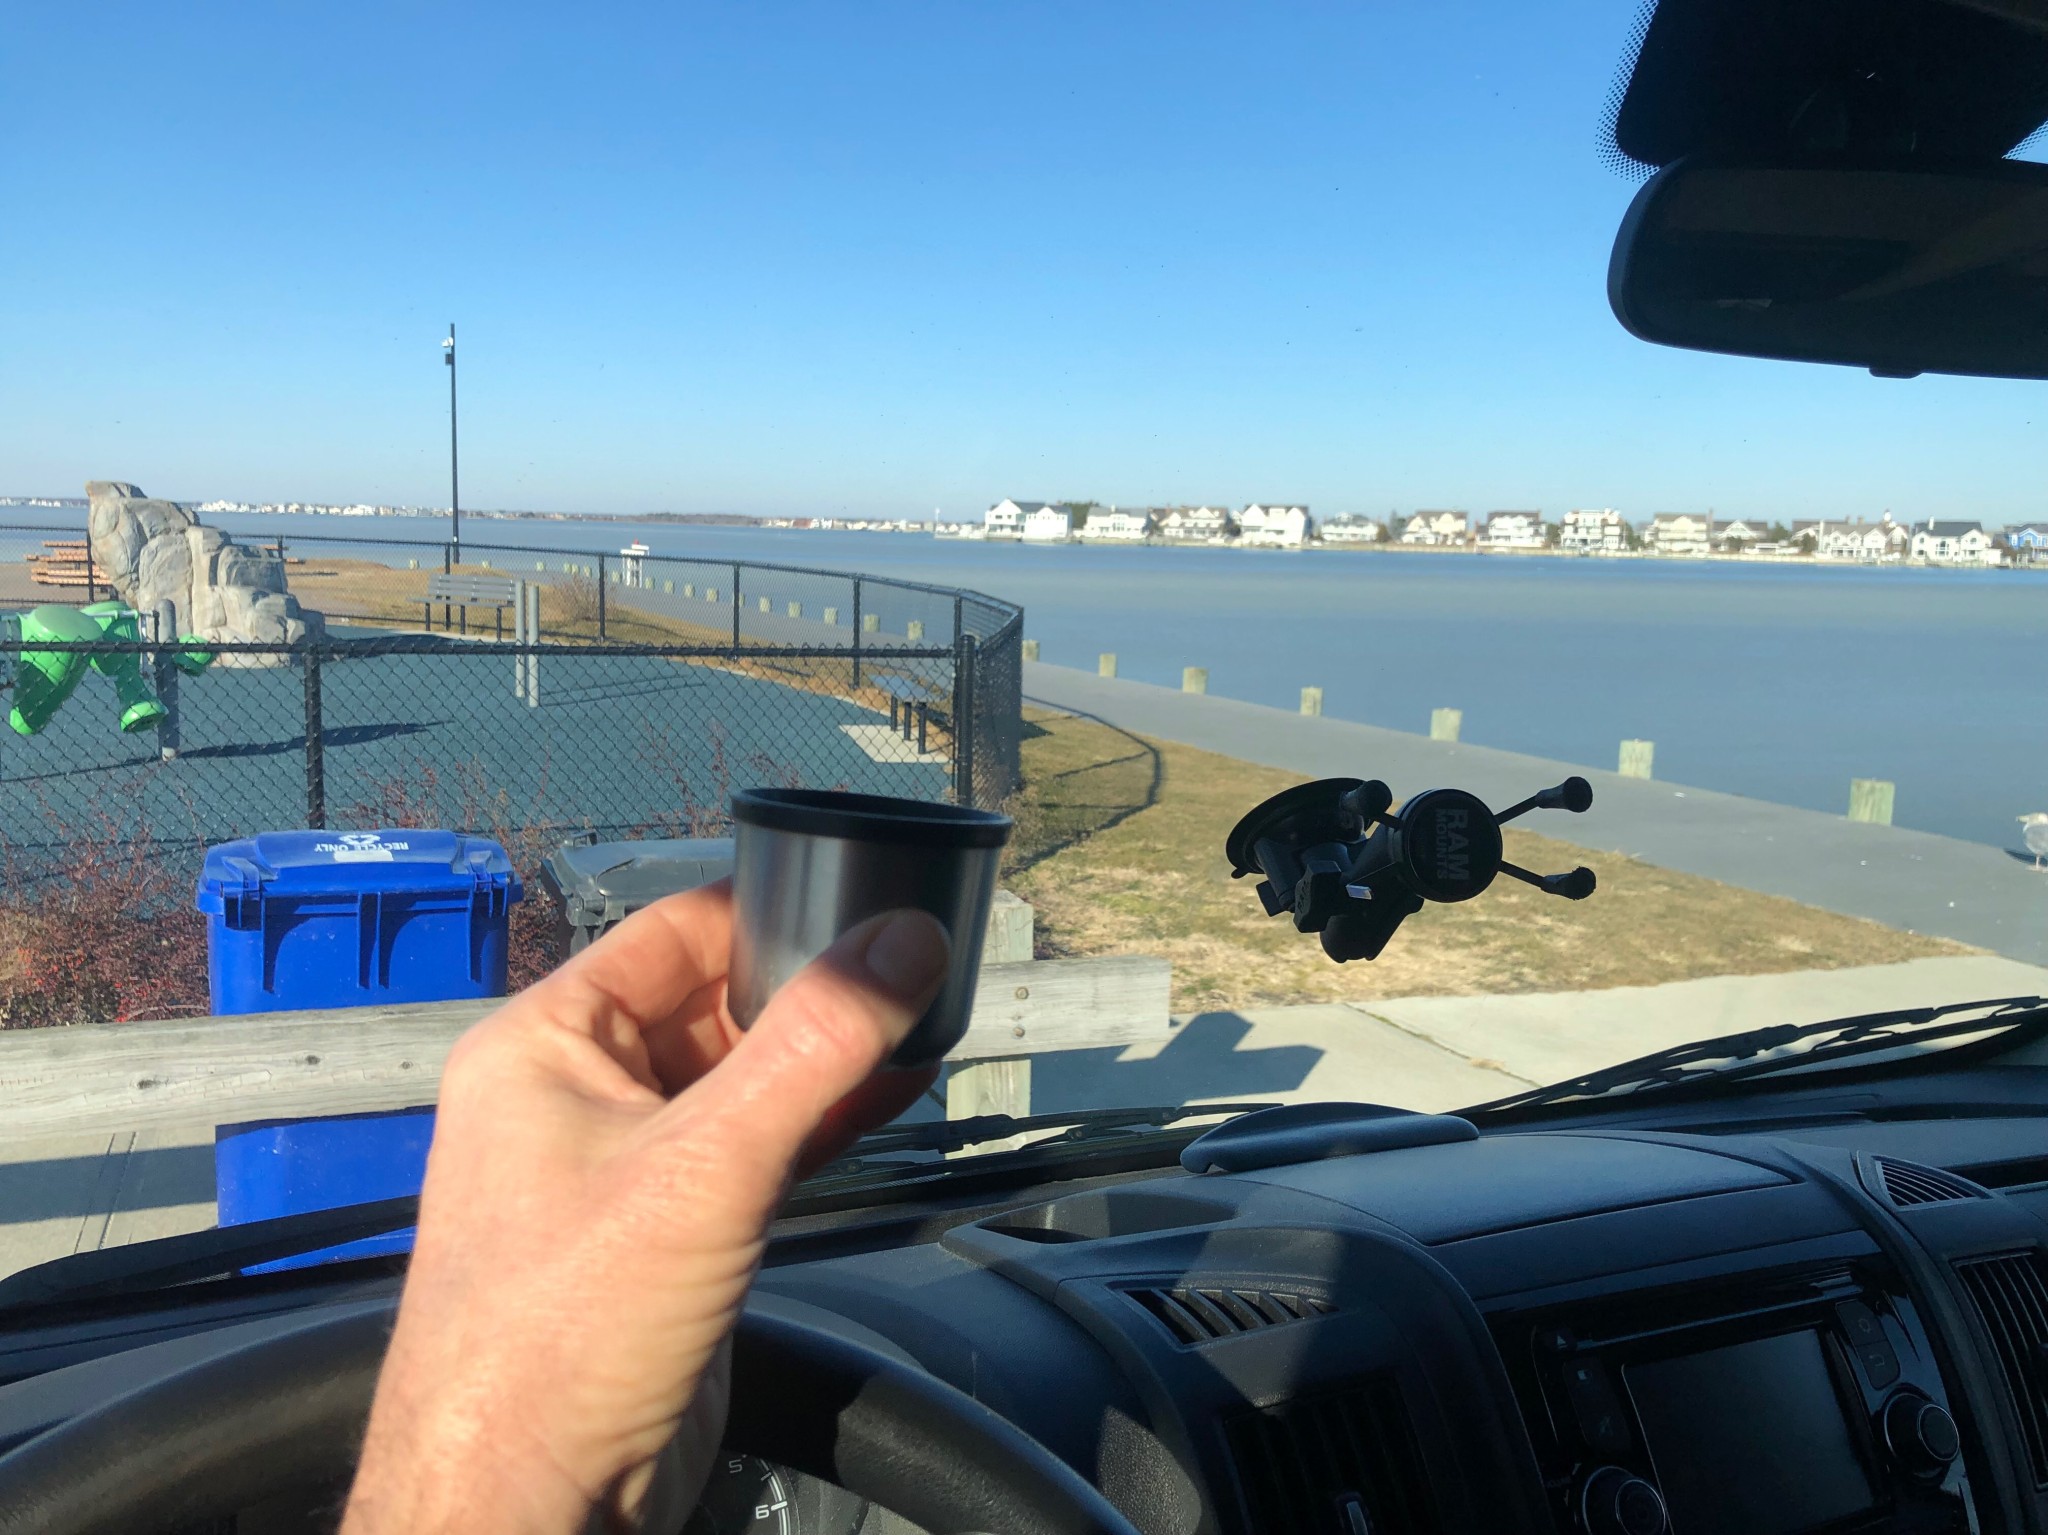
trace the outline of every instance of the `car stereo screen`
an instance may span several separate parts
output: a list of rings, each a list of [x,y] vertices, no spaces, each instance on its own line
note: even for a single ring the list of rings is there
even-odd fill
[[[1627,1367],[1624,1374],[1668,1506],[1673,1535],[1794,1535],[1868,1509],[1876,1501],[1871,1481],[1855,1450],[1818,1334],[1810,1330],[1727,1346],[1698,1354]]]

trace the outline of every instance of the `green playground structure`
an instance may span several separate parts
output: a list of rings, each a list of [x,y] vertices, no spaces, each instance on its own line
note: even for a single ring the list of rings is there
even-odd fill
[[[157,727],[168,714],[143,674],[139,651],[104,654],[39,649],[38,643],[142,642],[138,613],[117,603],[107,601],[82,608],[43,605],[21,616],[19,647],[14,656],[14,702],[8,716],[9,726],[21,735],[32,736],[44,729],[71,695],[89,667],[112,683],[120,706],[120,728],[124,733]],[[215,654],[197,636],[185,635],[168,659],[183,673],[196,676],[212,663]]]

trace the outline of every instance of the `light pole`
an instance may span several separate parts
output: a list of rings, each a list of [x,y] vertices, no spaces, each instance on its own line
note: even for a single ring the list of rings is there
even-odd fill
[[[452,532],[451,541],[455,547],[454,553],[459,560],[460,528],[458,455],[457,450],[457,417],[455,327],[451,321],[448,336],[443,342],[444,360],[449,370],[450,398],[451,504]]]

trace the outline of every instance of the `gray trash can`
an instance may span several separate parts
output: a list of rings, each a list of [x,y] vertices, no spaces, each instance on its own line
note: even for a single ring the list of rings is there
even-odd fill
[[[731,838],[688,838],[566,844],[548,855],[541,866],[542,881],[556,903],[558,952],[564,957],[580,951],[627,916],[664,896],[700,887],[732,873],[733,843]]]

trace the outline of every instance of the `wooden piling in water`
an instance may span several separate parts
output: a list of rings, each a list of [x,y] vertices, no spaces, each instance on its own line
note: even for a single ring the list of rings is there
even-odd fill
[[[1882,825],[1892,825],[1896,785],[1888,781],[1865,779],[1851,779],[1848,815],[1849,820]]]

